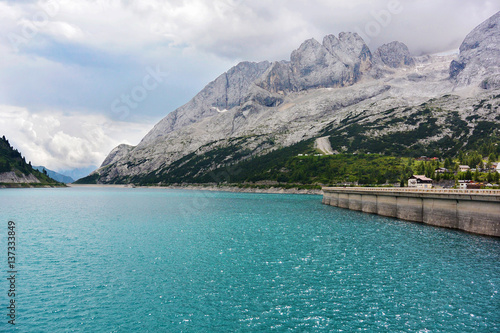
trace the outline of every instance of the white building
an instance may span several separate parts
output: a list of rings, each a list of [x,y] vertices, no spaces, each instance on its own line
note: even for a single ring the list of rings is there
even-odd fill
[[[408,179],[408,187],[416,188],[431,189],[432,187],[432,179],[429,178],[424,175],[414,175]]]
[[[462,172],[466,172],[471,169],[470,168],[468,165],[459,165],[459,171]]]

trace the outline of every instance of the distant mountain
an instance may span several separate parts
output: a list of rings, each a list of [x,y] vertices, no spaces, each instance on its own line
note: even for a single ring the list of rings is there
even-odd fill
[[[87,167],[63,170],[59,170],[59,173],[67,176],[70,177],[76,181],[77,180],[88,175],[92,172],[97,169],[97,166],[93,165]]]
[[[63,185],[51,178],[46,174],[35,169],[31,166],[31,162],[27,163],[25,159],[20,152],[12,147],[4,135],[0,140],[0,186],[22,186],[28,184],[32,186],[42,186],[44,185],[55,186]]]
[[[63,183],[70,183],[74,182],[74,179],[70,177],[56,172],[44,167],[45,166],[33,166],[33,168],[39,171],[43,172],[45,169],[48,175],[48,176],[57,181]]]
[[[338,37],[331,35],[326,36],[321,43],[313,39],[307,40],[292,52],[289,61],[251,63],[247,62],[240,63],[210,83],[189,102],[166,116],[135,147],[122,145],[114,149],[100,168],[79,182],[104,183],[168,183],[216,180],[221,177],[212,176],[214,170],[231,175],[237,168],[248,168],[252,163],[245,162],[273,154],[310,152],[317,138],[328,137],[333,151],[348,153],[375,153],[400,156],[453,156],[460,149],[471,149],[487,142],[500,143],[500,52],[500,13],[497,13],[472,31],[464,40],[459,55],[443,56],[430,55],[413,57],[405,44],[396,41],[382,46],[372,52],[357,33],[340,33]]]

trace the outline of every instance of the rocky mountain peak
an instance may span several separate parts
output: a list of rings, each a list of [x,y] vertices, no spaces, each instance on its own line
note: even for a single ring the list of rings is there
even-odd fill
[[[120,144],[111,151],[103,162],[100,167],[103,167],[111,164],[119,160],[124,157],[135,147],[130,145],[124,144]]]
[[[355,69],[355,74],[358,78],[362,73],[367,71],[371,68],[372,62],[372,54],[368,47],[362,38],[356,33],[347,32],[343,32],[339,34],[340,46],[341,50],[346,54],[352,59],[354,59],[353,65]]]
[[[399,68],[407,66],[415,66],[415,60],[411,55],[408,48],[404,43],[396,41],[380,46],[374,53],[374,61],[379,65],[385,65],[392,68]]]
[[[341,32],[338,38],[333,35],[326,35],[323,40],[323,45],[328,51],[342,62],[355,70],[355,76],[358,77],[363,72],[365,72],[371,68],[372,55],[368,47],[360,36],[356,33],[351,33]]]
[[[253,62],[241,62],[224,73],[211,82],[192,99],[187,103],[169,114],[164,118],[144,137],[139,146],[144,146],[176,130],[217,114],[222,111],[230,109],[241,104],[247,96],[252,85],[272,64],[267,61],[257,63]]]
[[[322,87],[334,87],[348,85],[352,85],[355,81],[354,69],[348,65],[357,62],[346,54],[342,54],[344,60],[335,53],[330,52],[327,48],[314,39],[311,39],[306,41],[296,50],[291,53],[291,64],[292,83],[294,90],[298,91]],[[340,41],[335,45],[340,46]]]
[[[481,47],[488,49],[498,49],[498,37],[500,26],[500,11],[482,23],[470,32],[466,37],[461,45],[459,49],[461,53]]]
[[[333,59],[326,49],[317,41],[314,39],[310,39],[303,42],[298,49],[293,51],[291,55],[291,62],[292,68],[301,72],[296,74],[306,75],[309,74],[315,66],[327,67],[331,62],[335,63],[337,59]]]
[[[449,71],[450,77],[458,85],[479,85],[485,89],[491,89],[500,86],[500,12],[498,12],[471,31],[464,40],[459,49],[460,52],[457,60],[452,61]]]
[[[256,83],[260,87],[272,93],[283,93],[318,88],[350,86],[358,81],[362,74],[370,69],[372,56],[370,50],[359,35],[355,33],[340,33],[338,37],[331,35],[325,36],[322,44],[314,39],[307,40],[301,44],[299,48],[293,51],[290,58],[290,62],[275,62],[271,67]]]
[[[337,54],[341,52],[347,55],[351,59],[362,61],[371,60],[372,59],[372,55],[368,47],[365,43],[363,39],[356,33],[346,32],[341,32],[339,35],[339,42],[338,49],[333,51]]]

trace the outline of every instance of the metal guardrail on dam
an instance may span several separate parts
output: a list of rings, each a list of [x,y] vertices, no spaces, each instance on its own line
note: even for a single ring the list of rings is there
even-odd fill
[[[479,234],[500,237],[500,190],[446,189],[383,188],[341,187],[323,187],[323,203],[327,205],[391,217],[443,227],[458,229]]]
[[[336,190],[353,191],[351,190],[373,192],[377,191],[388,192],[399,192],[422,193],[433,193],[440,194],[438,193],[449,194],[484,194],[495,195],[500,196],[500,190],[478,189],[429,189],[407,188],[394,188],[360,187],[323,187],[323,190]]]

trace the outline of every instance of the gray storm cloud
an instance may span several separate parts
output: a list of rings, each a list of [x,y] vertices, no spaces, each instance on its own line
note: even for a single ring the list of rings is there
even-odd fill
[[[41,160],[34,163],[65,167],[83,167],[86,159],[95,164],[108,153],[113,144],[127,139],[117,128],[126,131],[128,125],[135,134],[145,131],[144,123],[152,124],[191,98],[210,81],[240,61],[288,60],[291,52],[308,38],[322,40],[324,35],[348,31],[358,32],[373,50],[380,45],[395,40],[403,41],[414,55],[442,52],[458,48],[468,32],[500,9],[499,1],[481,0],[308,0],[245,1],[241,0],[125,1],[83,1],[49,0],[45,1],[0,1],[0,55],[0,103],[4,117],[0,123],[0,130],[25,147],[27,154]],[[157,67],[169,73],[168,77],[155,89],[135,98],[135,104],[123,119],[113,114],[113,102],[139,89],[148,69]],[[100,143],[96,144],[82,132],[76,131],[74,122],[63,116],[69,112],[78,115],[78,120],[87,117],[93,131],[105,128],[104,136],[94,135]],[[43,114],[43,126],[37,124],[33,116]],[[127,141],[133,144],[141,138],[131,135]],[[22,110],[17,118],[12,115],[11,109]],[[46,121],[53,118],[57,126]]]

